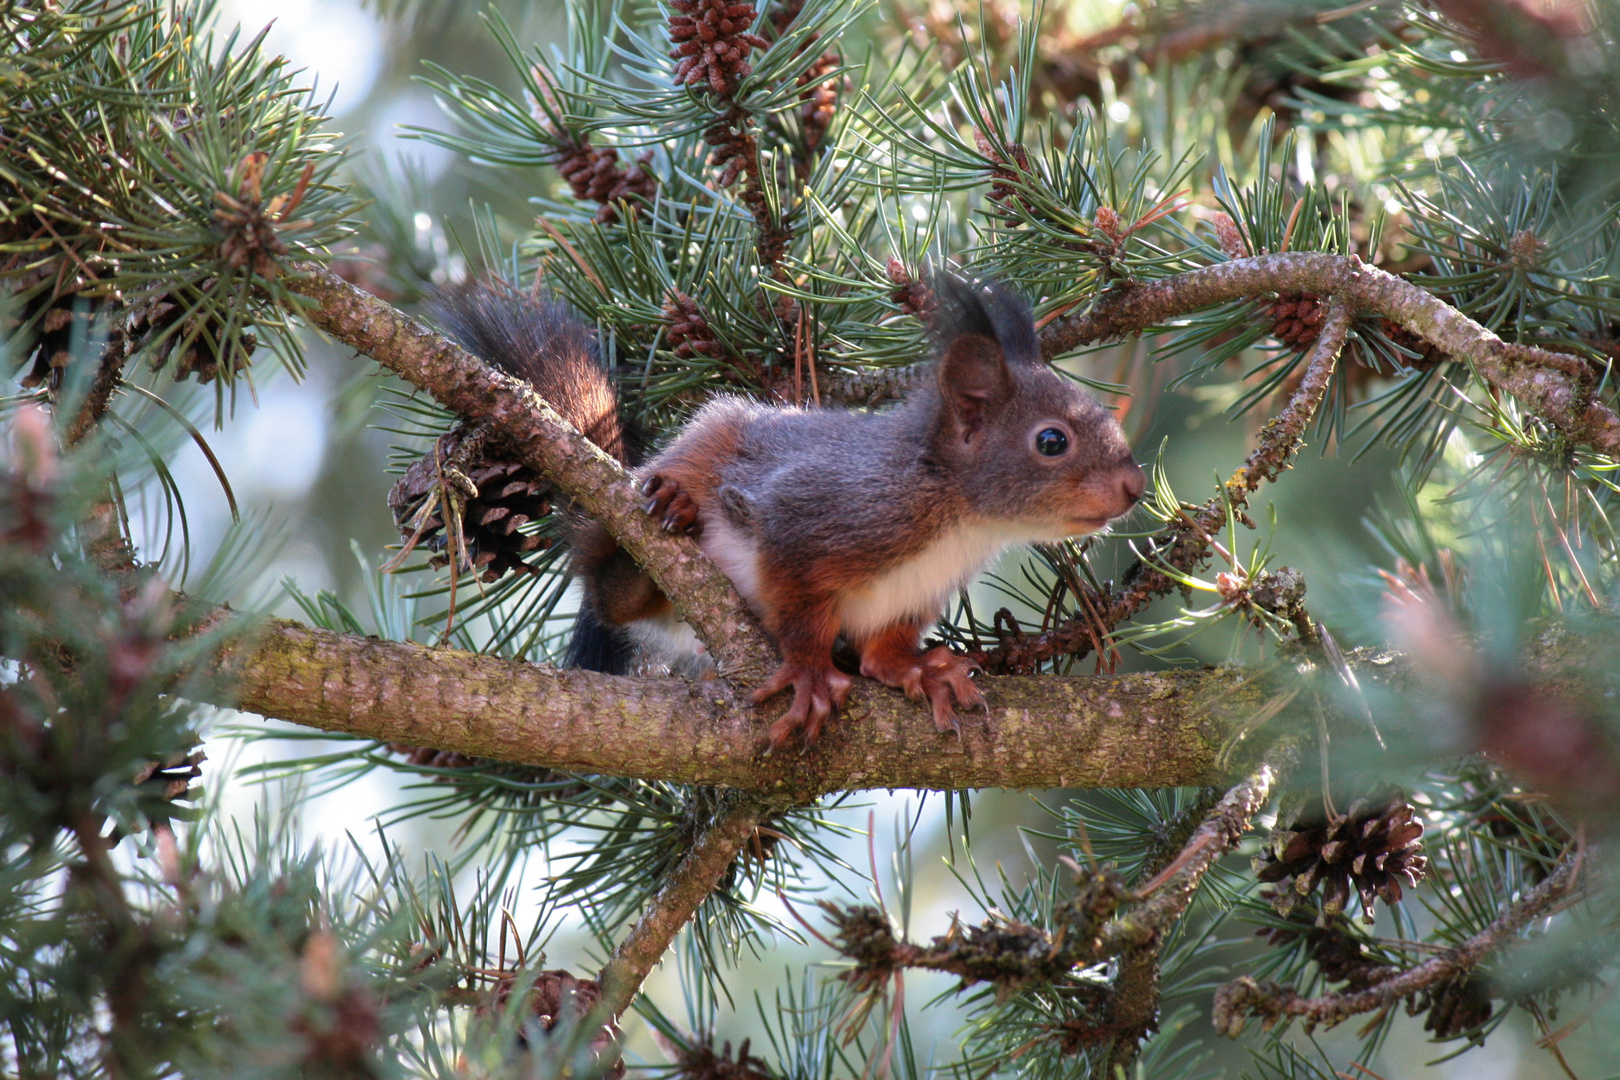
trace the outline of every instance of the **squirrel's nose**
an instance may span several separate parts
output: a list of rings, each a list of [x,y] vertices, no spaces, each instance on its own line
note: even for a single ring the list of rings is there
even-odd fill
[[[1121,470],[1120,481],[1121,492],[1124,496],[1127,505],[1134,505],[1141,497],[1145,489],[1145,474],[1136,462],[1131,461],[1127,467]]]

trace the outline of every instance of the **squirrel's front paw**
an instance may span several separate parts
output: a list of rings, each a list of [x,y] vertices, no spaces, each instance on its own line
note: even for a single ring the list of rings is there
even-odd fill
[[[896,655],[886,650],[872,650],[863,656],[861,674],[903,691],[912,701],[929,700],[937,729],[961,734],[956,712],[957,706],[967,709],[988,708],[985,698],[970,676],[978,667],[972,660],[953,653],[946,646],[939,646],[923,654]]]
[[[971,674],[979,670],[978,665],[968,658],[951,652],[948,647],[938,646],[919,657],[923,669],[922,689],[931,704],[936,727],[941,731],[953,731],[960,735],[961,731],[953,703],[964,709],[983,709],[988,713],[988,704],[977,684],[971,679]]]
[[[816,741],[826,720],[846,702],[853,683],[852,679],[827,663],[813,667],[785,662],[769,680],[753,692],[752,701],[758,705],[789,687],[793,690],[794,698],[788,710],[772,724],[768,734],[768,752],[774,752],[789,741],[795,733],[802,731],[804,745],[809,746]]]
[[[660,520],[661,527],[671,533],[696,533],[698,510],[696,502],[671,478],[654,474],[642,484],[642,493],[650,497],[644,509],[651,516]]]

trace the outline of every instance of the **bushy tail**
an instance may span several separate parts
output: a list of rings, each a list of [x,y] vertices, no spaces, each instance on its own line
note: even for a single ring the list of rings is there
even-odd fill
[[[445,331],[465,348],[508,373],[527,380],[546,401],[595,444],[625,465],[635,465],[633,448],[626,437],[615,386],[600,361],[594,334],[565,303],[528,297],[502,282],[481,280],[441,294],[430,303],[429,310]]]
[[[564,303],[530,297],[502,282],[481,280],[436,296],[428,310],[449,336],[490,364],[529,382],[540,396],[596,445],[628,467],[638,463],[639,441],[627,435],[614,384],[600,361],[594,332]],[[577,522],[567,531],[576,574],[585,580],[586,590],[565,660],[565,666],[614,674],[628,674],[633,647],[625,630],[604,623],[596,611],[596,563],[618,552],[601,527],[591,522]]]

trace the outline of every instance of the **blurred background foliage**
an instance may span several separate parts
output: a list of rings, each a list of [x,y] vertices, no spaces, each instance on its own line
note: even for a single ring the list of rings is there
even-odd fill
[[[12,293],[10,420],[31,401],[96,402],[91,354],[115,346],[134,358],[102,430],[60,464],[87,485],[23,522],[42,546],[6,570],[6,597],[86,655],[137,656],[136,702],[82,703],[80,713],[126,708],[139,743],[107,748],[95,827],[146,838],[114,851],[134,909],[173,905],[188,941],[152,936],[174,997],[127,1006],[142,1018],[210,1008],[227,1019],[165,1059],[168,1031],[120,1048],[133,1061],[195,1074],[550,1075],[588,1062],[594,1037],[540,1039],[515,984],[553,1002],[600,958],[710,810],[690,788],[568,775],[249,727],[231,715],[171,714],[146,642],[184,614],[151,607],[136,623],[85,567],[79,626],[45,595],[74,550],[74,530],[112,475],[138,558],[195,595],[337,628],[545,660],[559,653],[573,602],[541,543],[534,575],[461,573],[453,627],[446,569],[379,575],[399,542],[388,490],[455,420],[347,349],[292,326],[266,259],[315,256],[375,295],[413,311],[433,288],[491,271],[554,290],[594,323],[644,428],[665,431],[712,387],[803,398],[806,344],[828,374],[860,375],[920,358],[920,272],[950,258],[1014,283],[1054,317],[1110,284],[1270,250],[1350,252],[1415,280],[1506,338],[1556,346],[1590,365],[1604,394],[1620,338],[1616,6],[1572,3],[1047,2],[900,0],[765,7],[753,73],[692,94],[671,85],[659,4],[232,1],[95,25],[96,4],[6,5],[11,44],[62,15],[54,50],[6,50],[0,132],[12,146],[94,140],[96,110],[147,109],[151,128],[84,158],[70,190],[98,192],[101,218],[48,202],[65,182],[15,154],[0,180],[59,231],[71,222],[108,260],[79,268],[40,256],[41,228],[13,214],[0,232]],[[1300,570],[1310,610],[1345,647],[1391,643],[1382,596],[1443,598],[1399,623],[1393,643],[1428,658],[1431,691],[1371,700],[1390,752],[1355,734],[1338,739],[1333,784],[1363,796],[1396,777],[1427,821],[1432,886],[1328,942],[1364,966],[1406,966],[1475,932],[1571,848],[1580,811],[1603,833],[1610,794],[1582,792],[1561,758],[1521,785],[1475,763],[1432,767],[1478,745],[1482,686],[1497,692],[1494,732],[1545,722],[1513,659],[1554,625],[1601,659],[1613,635],[1612,462],[1570,444],[1391,325],[1363,322],[1295,468],[1247,509],[1258,528],[1222,537],[1230,556],[1121,628],[1116,650],[1068,664],[1076,672],[1271,658],[1287,632],[1234,606],[1214,571]],[[1100,971],[1063,986],[951,995],[952,978],[915,972],[905,1013],[861,1012],[796,919],[818,894],[859,903],[871,888],[916,941],[987,911],[1046,927],[1063,893],[1056,856],[1143,873],[1146,845],[1199,801],[1199,793],[860,794],[783,816],[683,938],[624,1030],[631,1057],[686,1076],[1101,1074],[1104,1059],[1076,1036]],[[1323,985],[1357,977],[1302,921],[1261,900],[1242,860],[1230,861],[1165,947],[1162,1023],[1140,1064],[1144,1076],[1614,1076],[1613,896],[1582,906],[1530,960],[1436,992],[1412,1015],[1240,1043],[1215,1039],[1206,1019],[1214,986],[1237,972]],[[1063,362],[1116,408],[1141,459],[1153,464],[1161,517],[1230,473],[1299,378],[1315,298],[1285,295],[1238,302]],[[7,808],[11,921],[36,935],[4,959],[18,1074],[98,1071],[54,877],[72,863],[73,809],[23,801]],[[1028,631],[1124,573],[1159,522],[1146,510],[1106,539],[1008,558],[941,631],[964,646],[996,640],[998,608]],[[201,761],[186,734],[207,724],[206,825],[158,839]],[[45,468],[15,439],[8,514],[33,506]],[[767,148],[773,184],[725,171],[751,129]],[[106,900],[74,870],[68,905]],[[1530,799],[1537,780],[1591,802]],[[425,1002],[479,1002],[450,1021]]]

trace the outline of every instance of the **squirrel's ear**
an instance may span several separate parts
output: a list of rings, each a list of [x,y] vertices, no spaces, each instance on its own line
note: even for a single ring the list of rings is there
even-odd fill
[[[945,344],[938,363],[937,374],[940,391],[961,439],[967,442],[983,427],[987,413],[1011,397],[1013,382],[1003,350],[996,340],[983,334],[969,332],[957,334]]]

